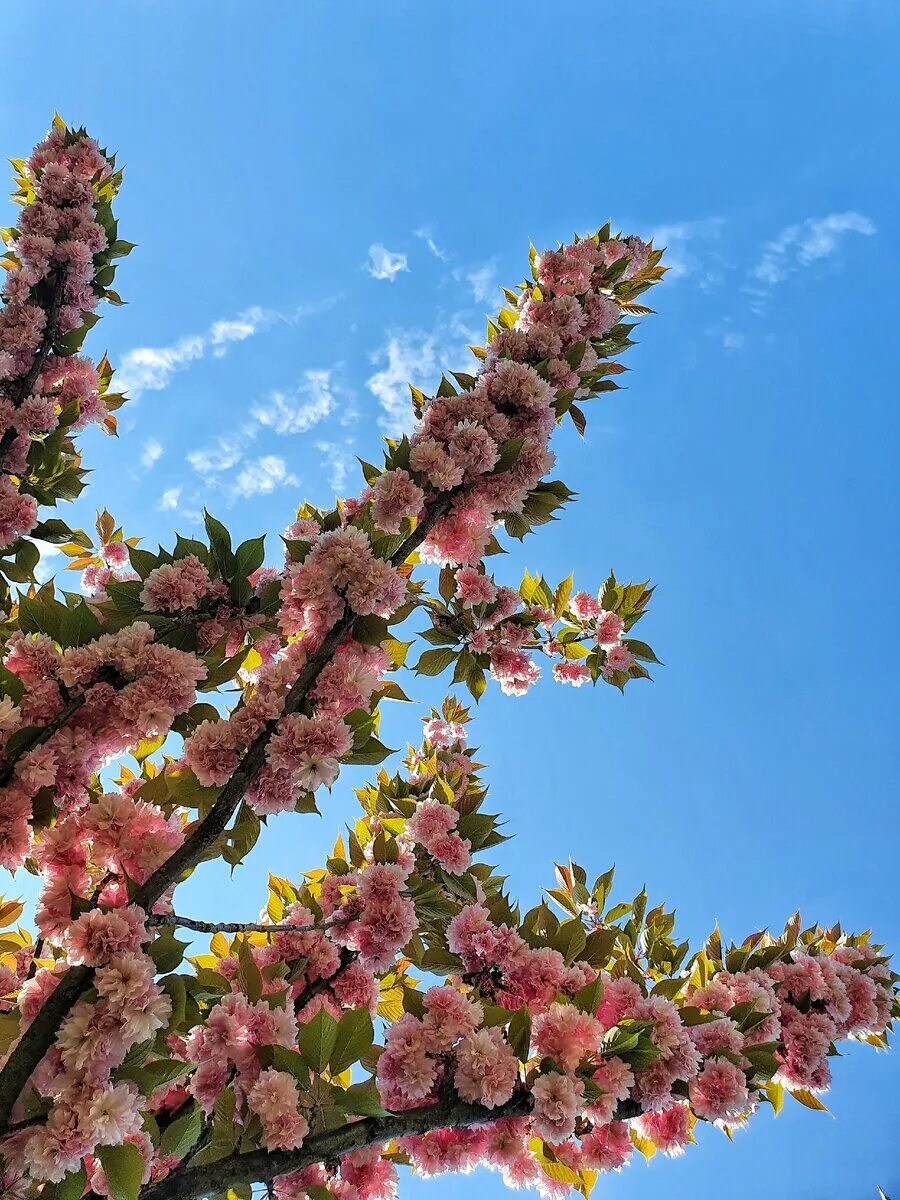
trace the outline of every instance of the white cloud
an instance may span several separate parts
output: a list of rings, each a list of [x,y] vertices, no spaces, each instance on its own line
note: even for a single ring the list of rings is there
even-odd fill
[[[497,277],[497,263],[492,260],[464,274],[464,278],[471,288],[474,300],[479,303],[495,302],[496,294],[498,288]]]
[[[40,552],[40,557],[34,572],[36,581],[40,584],[47,582],[56,572],[64,568],[64,563],[57,561],[62,552],[59,546],[39,539],[33,539]]]
[[[390,336],[386,344],[371,357],[374,364],[386,359],[386,365],[367,380],[366,386],[378,400],[383,412],[379,423],[387,433],[398,436],[411,430],[414,422],[408,382],[424,388],[437,372],[436,340],[434,335],[416,331],[404,331]]]
[[[336,404],[331,370],[306,370],[300,383],[292,394],[274,390],[265,404],[255,407],[252,414],[258,422],[280,434],[295,434],[305,432],[329,416]]]
[[[168,386],[174,373],[211,352],[216,357],[223,357],[231,343],[243,341],[278,322],[293,324],[305,318],[325,312],[338,302],[339,297],[333,295],[322,300],[300,305],[286,313],[263,309],[259,306],[251,306],[233,317],[214,321],[205,333],[184,337],[169,346],[157,347],[139,347],[128,351],[123,355],[116,377],[116,385],[136,400],[144,391],[160,391]]]
[[[414,230],[414,236],[423,241],[433,256],[442,262],[447,262],[450,256],[442,249],[438,245],[434,239],[432,230],[427,225]]]
[[[877,231],[874,222],[863,214],[853,211],[848,211],[819,218],[810,218],[785,228],[771,241],[764,246],[761,259],[751,271],[751,276],[762,288],[755,289],[758,293],[786,280],[800,268],[837,253],[843,236],[849,232],[872,237]]]
[[[662,264],[668,268],[666,282],[690,276],[695,278],[703,289],[708,289],[721,282],[726,263],[718,246],[725,226],[725,218],[714,217],[689,221],[677,222],[659,225],[650,232],[654,246],[667,248]]]
[[[352,451],[351,443],[336,443],[324,441],[316,442],[316,449],[324,455],[328,466],[328,479],[329,485],[337,495],[344,495],[349,474],[353,467],[358,465]]]
[[[160,458],[164,451],[162,444],[155,438],[151,437],[145,443],[140,456],[141,465],[147,470],[151,469]]]
[[[128,392],[133,400],[137,398],[144,392],[163,390],[168,384],[173,374],[183,366],[203,356],[205,343],[201,336],[184,337],[173,345],[166,347],[141,347],[125,352],[116,376],[116,385],[120,390]]]
[[[722,336],[723,346],[727,349],[731,349],[738,350],[744,348],[746,341],[745,333],[738,331],[725,331]]]
[[[296,486],[299,481],[296,476],[289,472],[283,459],[274,455],[265,455],[249,463],[237,474],[234,485],[235,492],[246,497],[259,494],[267,494],[282,486]]]
[[[399,252],[392,252],[379,242],[369,246],[367,269],[370,275],[376,279],[393,282],[399,273],[408,271],[408,259],[406,254]]]
[[[237,465],[242,459],[246,443],[255,436],[255,428],[248,426],[238,433],[221,435],[209,446],[188,452],[187,461],[200,475],[209,476],[224,472]]]
[[[271,320],[271,316],[258,306],[252,306],[233,319],[216,321],[210,328],[209,338],[215,356],[220,357],[226,352],[227,344],[236,341],[242,341],[254,335],[261,326]]]
[[[179,485],[165,490],[162,494],[160,498],[158,507],[164,511],[173,511],[177,509],[181,494],[182,489]]]

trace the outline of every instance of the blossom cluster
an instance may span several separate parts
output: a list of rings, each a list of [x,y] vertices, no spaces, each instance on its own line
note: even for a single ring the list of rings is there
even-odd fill
[[[19,184],[24,207],[18,227],[9,231],[8,272],[3,291],[4,306],[0,318],[0,445],[3,473],[0,477],[0,547],[8,546],[38,523],[36,498],[21,491],[10,477],[24,474],[33,439],[49,436],[58,426],[61,412],[73,405],[72,430],[109,419],[100,374],[89,360],[56,352],[65,337],[79,329],[106,293],[96,282],[100,256],[111,248],[107,230],[98,218],[102,188],[109,185],[114,166],[94,140],[58,123],[23,165]]]
[[[46,635],[15,632],[7,643],[3,666],[18,682],[21,697],[14,704],[9,696],[0,701],[0,753],[12,767],[8,780],[0,789],[0,864],[12,869],[22,865],[30,850],[32,807],[37,794],[46,791],[59,818],[81,811],[89,799],[88,790],[95,772],[141,739],[167,732],[176,716],[192,705],[197,685],[206,675],[206,667],[194,654],[157,642],[148,623],[137,621],[117,633],[104,634],[86,644],[63,650]],[[29,730],[42,728],[51,734],[29,748]],[[77,834],[53,831],[61,846],[69,836],[77,843]],[[44,868],[55,877],[51,857],[45,856]],[[25,739],[23,748],[14,746],[19,731]],[[51,891],[56,879],[47,880]]]
[[[153,1147],[143,1121],[144,1098],[133,1081],[112,1079],[131,1048],[146,1041],[166,1026],[171,1014],[171,1001],[155,979],[155,964],[140,948],[147,938],[140,912],[126,908],[109,913],[89,912],[73,923],[66,940],[68,960],[93,965],[96,1000],[80,1000],[63,1022],[54,1045],[31,1081],[37,1095],[53,1101],[47,1120],[24,1140],[21,1150],[28,1173],[36,1181],[59,1182],[85,1160],[90,1164],[91,1187],[102,1196],[109,1193],[100,1163],[93,1157],[99,1146],[117,1146],[127,1141],[136,1145],[149,1163]],[[21,988],[20,1005],[25,1029],[60,980],[59,970],[42,968]]]
[[[474,1130],[448,1130],[405,1139],[400,1144],[418,1170],[428,1174],[482,1164],[501,1170],[510,1185],[537,1184],[545,1194],[565,1193],[583,1171],[601,1172],[625,1166],[635,1148],[678,1155],[692,1140],[697,1120],[732,1128],[745,1122],[768,1097],[767,1086],[824,1091],[830,1080],[826,1058],[838,1039],[879,1037],[890,1023],[896,978],[868,944],[850,939],[815,952],[801,945],[783,953],[766,967],[716,972],[702,988],[689,987],[679,1001],[649,992],[645,984],[577,962],[569,968],[598,983],[599,1003],[584,1003],[585,992],[560,1002],[566,983],[559,972],[544,992],[524,997],[519,979],[523,961],[533,954],[513,928],[492,923],[483,905],[471,905],[451,921],[447,943],[464,963],[463,983],[426,992],[422,1019],[407,1015],[391,1027],[378,1066],[379,1091],[384,1105],[396,1112],[436,1098],[449,1080],[461,1097],[490,1109],[511,1099],[517,1085],[530,1093],[529,1117]],[[514,1010],[526,1005],[531,1014],[530,1037],[515,1055],[500,1027],[482,1028],[479,1001],[487,998]],[[543,1171],[535,1136],[572,1175],[567,1184],[553,1183]]]
[[[417,422],[411,437],[388,441],[383,470],[364,463],[365,489],[323,513],[306,504],[286,532],[283,568],[266,567],[262,538],[233,547],[227,530],[207,515],[208,544],[184,539],[154,555],[123,535],[105,509],[97,521],[98,544],[59,520],[37,527],[37,504],[79,492],[82,472],[68,433],[95,419],[110,427],[109,367],[75,356],[122,253],[109,205],[119,183],[113,162],[85,136],[58,126],[19,171],[23,219],[11,236],[0,353],[0,550],[30,531],[55,536],[83,574],[84,599],[55,596],[52,585],[11,598],[0,677],[0,864],[41,874],[36,941],[22,929],[0,938],[0,1187],[16,1200],[32,1200],[58,1182],[66,1195],[117,1195],[127,1166],[129,1194],[164,1181],[170,1195],[200,1195],[206,1162],[240,1187],[244,1150],[297,1152],[375,1112],[379,1141],[276,1178],[278,1200],[305,1200],[324,1188],[338,1200],[391,1200],[400,1162],[426,1175],[484,1164],[553,1198],[625,1163],[633,1152],[679,1154],[701,1120],[730,1129],[788,1091],[814,1107],[837,1042],[848,1037],[886,1045],[898,980],[869,938],[790,925],[780,940],[763,933],[723,953],[713,938],[691,961],[672,936],[673,917],[639,897],[604,914],[610,872],[589,893],[580,867],[557,868],[563,886],[549,891],[565,920],[543,903],[521,916],[481,853],[503,841],[467,737],[468,713],[452,698],[431,713],[405,771],[358,789],[362,814],[320,868],[296,883],[270,876],[268,904],[257,922],[225,923],[187,967],[175,927],[210,928],[174,912],[175,883],[212,853],[236,866],[272,814],[315,808],[315,791],[334,784],[343,763],[381,763],[390,752],[377,739],[380,700],[407,698],[386,675],[404,665],[409,645],[391,631],[418,609],[432,618],[416,670],[431,675],[448,668],[478,696],[489,673],[507,694],[522,695],[538,678],[543,655],[562,684],[643,678],[654,652],[631,635],[652,589],[609,578],[596,595],[528,575],[517,590],[500,584],[484,567],[501,529],[515,538],[546,522],[573,494],[549,476],[551,432],[566,414],[583,430],[582,400],[614,388],[638,295],[661,278],[660,251],[608,229],[532,258],[532,277],[492,322],[477,374],[444,378],[433,397],[412,389]],[[225,714],[195,695],[232,682],[240,698]],[[37,548],[27,541],[11,553],[27,581]],[[410,1136],[403,1121],[422,1108],[434,1115],[426,1132]],[[440,568],[436,597],[415,573],[420,564]],[[0,901],[0,927],[14,923],[24,906]],[[100,771],[128,752],[114,787]],[[61,483],[41,487],[41,471],[60,467]],[[447,981],[420,990],[414,971]],[[374,1016],[384,1021],[384,1046],[375,1044]]]

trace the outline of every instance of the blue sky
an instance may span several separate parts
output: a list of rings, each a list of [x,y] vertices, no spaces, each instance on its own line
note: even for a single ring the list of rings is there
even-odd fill
[[[434,382],[441,367],[467,369],[466,346],[498,299],[497,285],[522,278],[529,239],[542,247],[607,220],[669,244],[672,269],[631,357],[627,391],[591,404],[587,439],[559,436],[559,474],[580,496],[561,523],[514,547],[498,571],[515,583],[525,566],[594,586],[609,570],[659,584],[644,630],[665,664],[652,685],[575,692],[545,683],[522,701],[487,692],[475,727],[498,805],[517,836],[496,854],[516,893],[530,904],[569,852],[595,873],[617,862],[626,899],[646,880],[653,896],[676,906],[684,935],[701,939],[717,917],[727,937],[781,922],[799,905],[807,917],[875,930],[895,951],[900,945],[896,881],[897,573],[890,555],[898,534],[895,285],[897,250],[896,56],[900,11],[893,0],[819,0],[670,3],[357,3],[124,0],[66,5],[30,0],[5,6],[3,153],[23,155],[58,110],[118,150],[127,173],[119,207],[121,236],[140,244],[118,278],[129,307],[110,312],[91,340],[132,383],[118,444],[91,431],[83,442],[94,485],[75,515],[84,522],[105,502],[131,533],[158,540],[191,530],[204,503],[241,537],[269,530],[271,548],[302,497],[325,502],[355,486],[353,454],[375,458],[379,435],[405,412],[404,381]],[[712,1129],[684,1159],[640,1164],[601,1181],[597,1194],[617,1198],[726,1194],[733,1200],[861,1200],[900,1188],[900,1060],[860,1047],[836,1064],[829,1118],[792,1105],[776,1122],[765,1112],[731,1145]],[[348,771],[317,818],[280,818],[234,881],[207,869],[184,889],[183,911],[236,919],[260,906],[266,869],[294,875],[316,862],[353,805]],[[501,1195],[494,1176],[404,1182],[406,1196]],[[390,745],[415,735],[418,710],[393,705],[384,723]],[[429,681],[411,681],[410,694],[426,705],[440,694]]]

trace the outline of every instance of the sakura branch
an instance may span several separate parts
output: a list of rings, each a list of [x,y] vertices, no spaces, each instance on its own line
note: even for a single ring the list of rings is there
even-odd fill
[[[339,918],[301,926],[274,924],[270,922],[212,922],[173,914],[152,914],[147,920],[147,927],[173,926],[211,934],[220,933],[240,933],[257,932],[273,936],[279,933],[302,933],[325,930],[341,923]]]
[[[42,877],[32,939],[17,901],[0,902],[0,1185],[4,1196],[152,1200],[264,1188],[274,1200],[329,1194],[388,1200],[403,1164],[425,1175],[482,1165],[555,1196],[572,1187],[587,1197],[599,1172],[688,1146],[699,1120],[730,1130],[790,1096],[813,1110],[830,1081],[829,1057],[848,1038],[884,1048],[896,1008],[896,975],[869,936],[799,922],[725,948],[717,931],[695,955],[675,938],[673,915],[641,895],[608,908],[612,876],[560,865],[556,886],[523,917],[482,855],[504,840],[468,740],[469,712],[452,696],[426,717],[422,740],[394,775],[381,766],[393,752],[379,740],[381,702],[408,700],[399,678],[415,645],[415,672],[451,676],[477,699],[492,681],[512,697],[535,686],[547,662],[557,683],[628,686],[659,660],[633,629],[647,613],[653,587],[610,577],[595,591],[527,572],[517,588],[487,567],[489,557],[553,519],[574,494],[552,472],[551,433],[568,416],[584,432],[584,403],[615,388],[635,318],[651,312],[637,298],[662,278],[661,250],[605,228],[531,259],[531,274],[492,320],[474,372],[443,377],[432,396],[412,388],[413,434],[386,442],[382,464],[363,463],[364,487],[328,511],[304,503],[270,566],[263,537],[234,545],[226,528],[207,513],[205,540],[182,537],[153,553],[101,511],[94,538],[56,518],[38,523],[38,507],[76,496],[83,476],[72,436],[90,418],[114,432],[112,368],[77,355],[99,299],[111,299],[112,259],[125,253],[110,207],[121,176],[86,134],[58,124],[29,160],[16,164],[22,222],[9,232],[7,306],[0,321],[5,467],[0,496],[0,572],[15,585],[0,633],[0,865]],[[357,793],[361,811],[324,862],[293,880],[270,875],[264,920],[220,923],[177,914],[175,888],[210,859],[239,867],[274,813],[314,813],[346,764],[381,768]],[[82,576],[83,596],[35,584],[33,535],[54,538]],[[211,935],[208,953],[191,953],[178,928]]]

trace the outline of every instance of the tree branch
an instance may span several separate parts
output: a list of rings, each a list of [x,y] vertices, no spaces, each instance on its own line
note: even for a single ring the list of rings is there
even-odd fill
[[[525,1116],[532,1110],[531,1095],[523,1089],[504,1105],[491,1109],[469,1104],[454,1097],[432,1105],[382,1117],[368,1117],[309,1137],[298,1150],[270,1151],[263,1149],[232,1156],[214,1163],[180,1168],[164,1179],[149,1185],[140,1192],[138,1200],[183,1200],[223,1191],[230,1186],[266,1181],[330,1159],[338,1159],[350,1152],[374,1145],[381,1145],[395,1138],[426,1133],[435,1129],[467,1127],[491,1122],[506,1117]]]
[[[31,366],[26,374],[10,382],[6,389],[6,394],[16,407],[20,406],[26,397],[30,395],[56,339],[58,331],[58,319],[64,296],[68,265],[62,262],[53,268],[50,276],[51,286],[50,298],[45,308],[46,320],[42,340],[36,352]],[[14,428],[8,427],[0,439],[0,471],[2,471],[7,453],[17,435]]]
[[[148,912],[164,892],[177,883],[183,874],[197,864],[222,834],[253,779],[264,768],[268,743],[278,727],[278,720],[269,722],[250,747],[208,814],[170,857],[135,893],[133,902]],[[62,1021],[93,980],[92,968],[71,967],[11,1052],[0,1074],[0,1134],[6,1130],[11,1110],[31,1074],[49,1048]],[[288,693],[284,714],[297,711],[307,698],[319,676],[345,637],[353,631],[357,615],[346,609],[343,615],[327,635],[318,651],[311,656]],[[394,567],[399,566],[424,540],[440,519],[447,514],[455,498],[465,489],[461,487],[438,495],[421,521],[389,560]]]
[[[329,977],[319,979],[309,984],[293,1001],[295,1015],[299,1014],[306,1005],[317,996],[331,987],[334,983],[358,957],[358,951],[352,951],[345,948],[340,953],[340,963],[335,972]]]
[[[323,932],[349,922],[352,918],[335,915],[320,922],[302,925],[255,922],[211,922],[173,914],[151,914],[146,921],[147,927],[171,926],[209,933],[244,933],[248,932],[299,934],[311,932]]]

